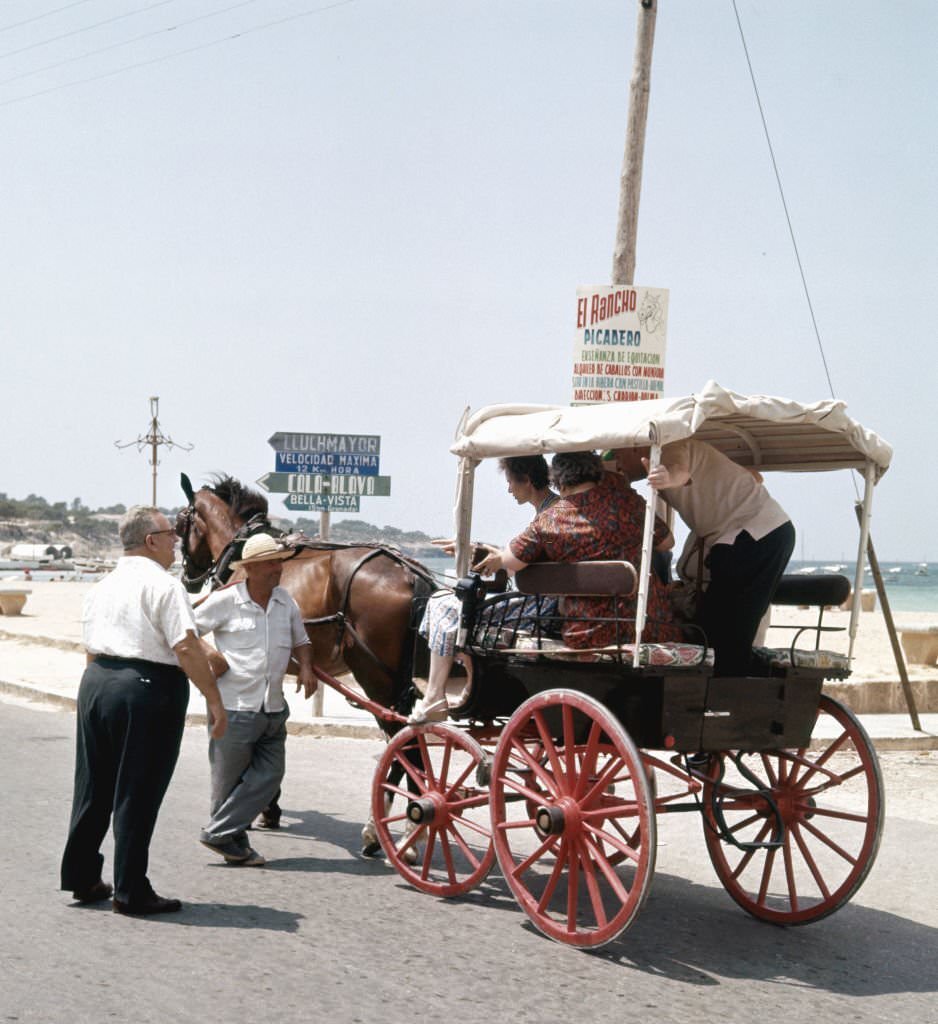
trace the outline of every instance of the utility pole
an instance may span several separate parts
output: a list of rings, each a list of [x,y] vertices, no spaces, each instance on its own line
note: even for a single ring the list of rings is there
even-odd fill
[[[650,88],[651,63],[657,12],[657,0],[639,0],[636,42],[632,76],[624,158],[620,179],[620,201],[612,267],[611,285],[634,285],[637,228],[644,146]]]
[[[114,446],[121,448],[136,446],[138,451],[142,451],[148,445],[151,449],[150,463],[152,467],[152,506],[157,508],[157,484],[158,448],[162,445],[168,447],[179,447],[186,451],[192,451],[193,444],[178,444],[162,433],[158,419],[159,398],[155,396],[149,398],[151,419],[149,432],[133,441],[124,443],[116,441]]]

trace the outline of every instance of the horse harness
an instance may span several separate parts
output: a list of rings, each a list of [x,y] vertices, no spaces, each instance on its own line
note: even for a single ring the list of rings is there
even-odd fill
[[[400,667],[397,674],[376,655],[349,620],[347,613],[351,587],[355,577],[364,565],[376,557],[383,555],[414,574],[415,581],[409,629],[415,629],[423,609],[430,594],[435,588],[432,576],[418,563],[397,551],[377,544],[359,558],[352,567],[346,580],[339,610],[331,615],[304,620],[305,626],[320,626],[334,623],[337,627],[336,642],[337,649],[341,648],[343,637],[347,633],[353,641],[393,683],[398,675],[409,680],[410,672],[408,663]],[[315,542],[305,538],[300,543],[302,548],[337,550],[360,546],[325,542]]]
[[[187,590],[192,593],[210,580],[212,591],[227,583],[233,571],[231,564],[247,539],[256,533],[265,532],[291,543],[295,549],[289,558],[295,558],[304,550],[338,550],[362,546],[323,541],[315,541],[302,534],[287,535],[273,527],[265,513],[258,513],[243,523],[234,534],[219,556],[203,571],[194,575],[188,544],[196,509],[192,501],[177,516],[177,531],[182,541],[183,570],[181,579]],[[332,615],[303,620],[306,627],[333,624],[337,626],[336,647],[340,650],[345,633],[390,680],[395,681],[395,672],[375,654],[349,620],[347,612],[352,583],[363,566],[374,558],[383,555],[414,573],[416,577],[410,627],[413,629],[428,598],[435,587],[432,576],[417,562],[392,549],[377,544],[359,558],[353,566],[346,581],[339,610]]]

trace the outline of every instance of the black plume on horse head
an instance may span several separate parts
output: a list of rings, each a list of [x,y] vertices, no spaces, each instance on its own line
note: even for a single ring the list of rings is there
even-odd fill
[[[186,473],[182,473],[180,479],[181,486],[187,499],[189,505],[194,504],[194,491],[190,480]]]
[[[219,473],[212,476],[208,489],[228,505],[232,513],[246,520],[258,514],[268,515],[268,499],[257,491],[242,485],[240,481],[226,474]]]

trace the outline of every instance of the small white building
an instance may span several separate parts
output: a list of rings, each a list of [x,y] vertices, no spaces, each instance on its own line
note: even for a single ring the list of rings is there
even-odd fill
[[[72,557],[73,552],[70,546],[65,544],[51,544],[17,543],[12,546],[8,556],[10,560],[17,561],[45,563],[68,559]]]

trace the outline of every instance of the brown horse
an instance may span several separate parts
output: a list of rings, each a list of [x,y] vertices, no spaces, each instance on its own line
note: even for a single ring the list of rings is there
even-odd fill
[[[437,587],[431,572],[419,563],[380,545],[348,545],[302,539],[295,556],[284,561],[281,585],[292,595],[300,609],[313,649],[313,658],[318,667],[333,676],[351,672],[366,696],[384,707],[405,714],[411,709],[415,695],[413,684],[414,623],[419,621],[424,598]],[[226,582],[232,573],[230,563],[238,558],[244,539],[258,531],[274,532],[267,516],[267,499],[229,476],[220,476],[196,493],[184,473],[181,482],[189,503],[177,516],[176,531],[182,540],[183,582],[192,593],[210,582],[213,588]],[[367,825],[363,831],[363,853],[377,853],[377,843]],[[389,737],[401,727],[398,723],[377,718],[379,726]]]

